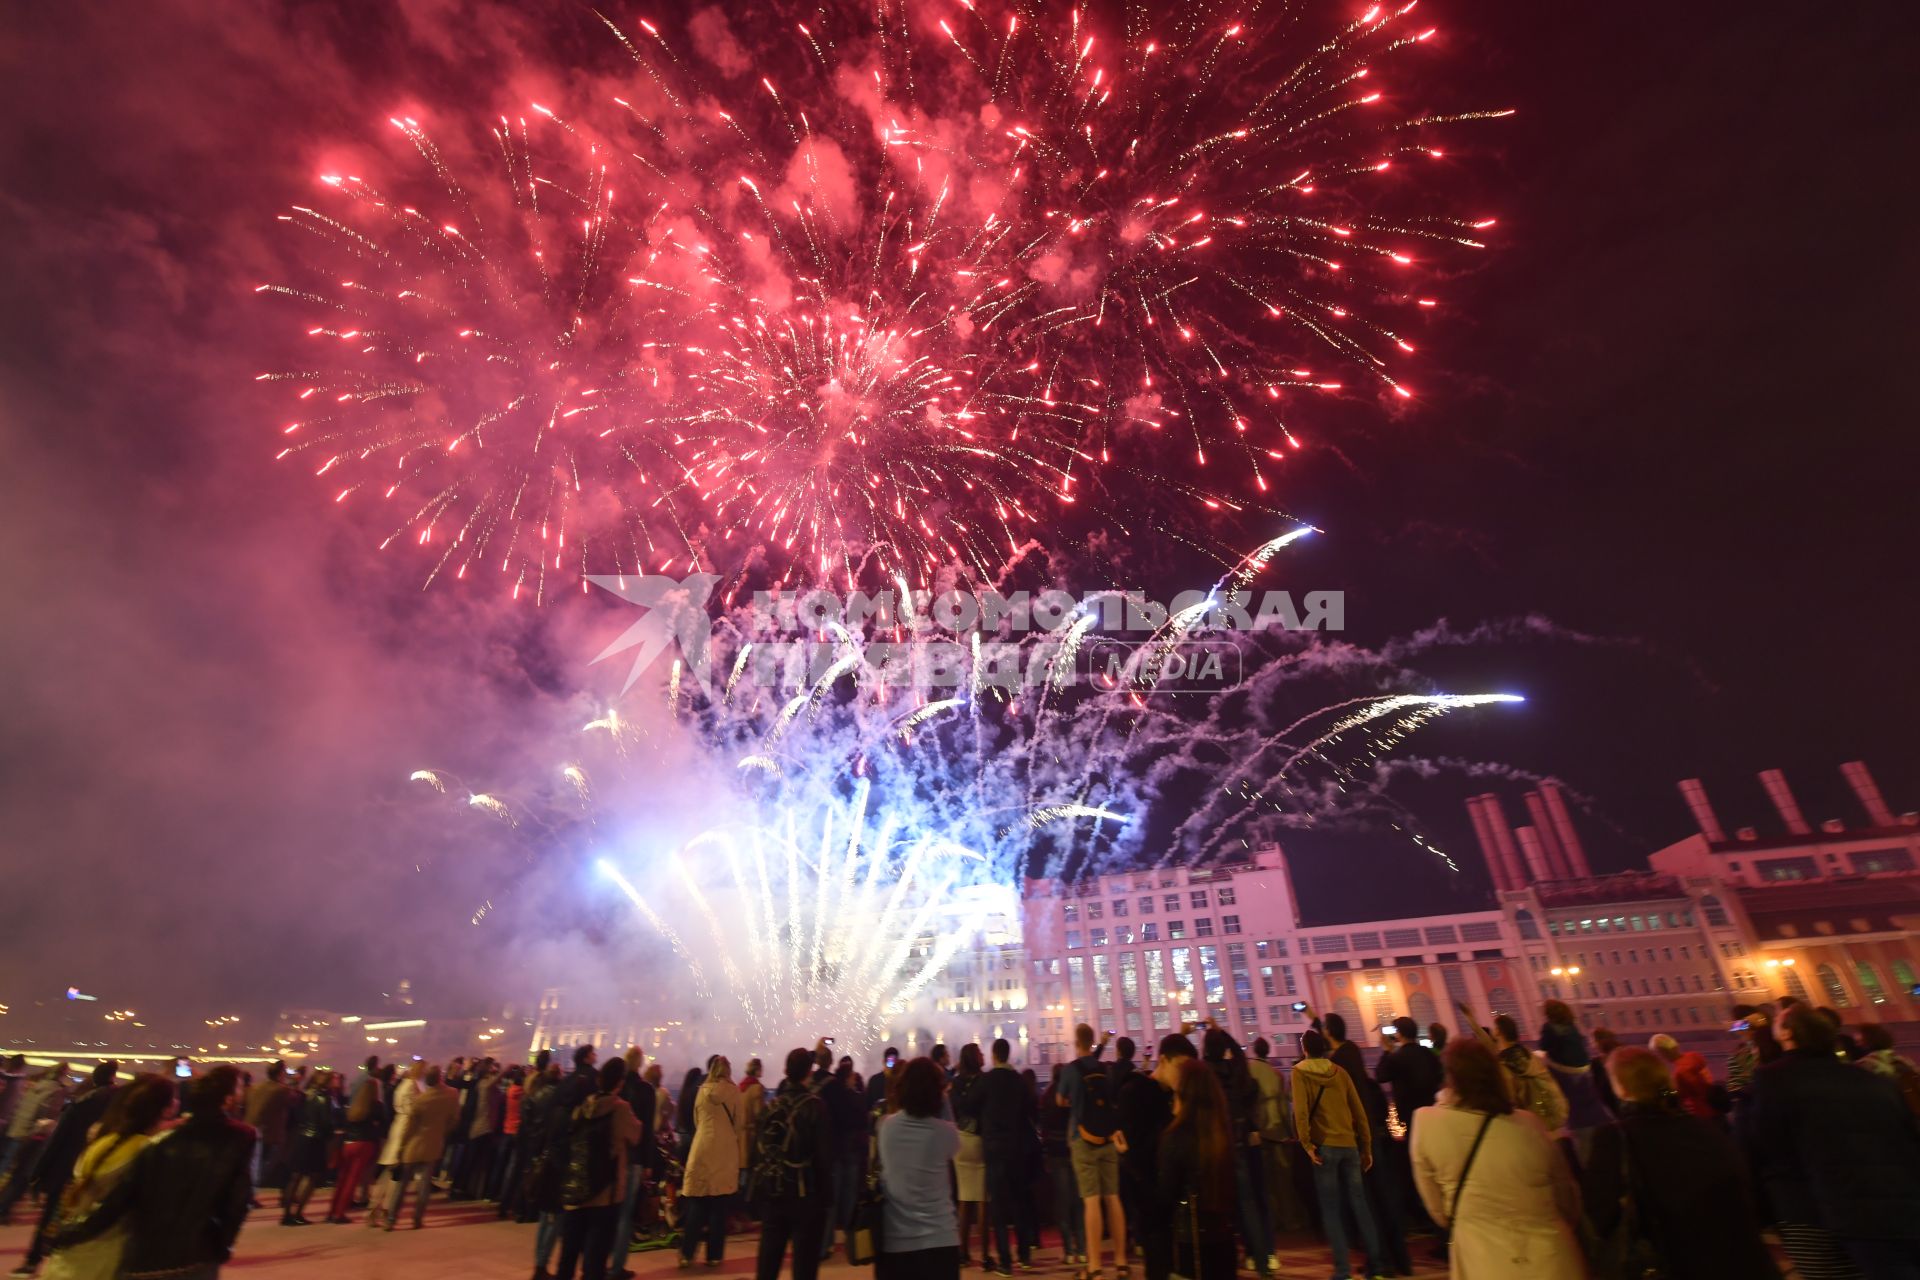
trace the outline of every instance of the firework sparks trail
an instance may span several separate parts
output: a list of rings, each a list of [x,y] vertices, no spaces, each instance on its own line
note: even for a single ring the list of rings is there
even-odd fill
[[[1166,9],[963,4],[945,17],[887,0],[876,6],[768,7],[726,40],[743,61],[782,70],[754,83],[689,30],[599,16],[637,72],[570,107],[522,105],[491,127],[492,172],[449,158],[413,116],[392,121],[427,175],[394,193],[352,174],[325,175],[322,200],[285,216],[324,244],[328,264],[307,283],[261,287],[299,302],[321,351],[308,370],[272,374],[299,397],[285,448],[341,487],[388,504],[390,527],[429,549],[432,577],[490,571],[538,601],[595,573],[712,571],[743,580],[931,583],[949,565],[987,578],[1070,515],[1172,534],[1221,555],[1234,521],[1277,501],[1281,461],[1305,443],[1314,397],[1371,393],[1412,400],[1416,340],[1441,303],[1425,283],[1481,246],[1488,218],[1451,213],[1446,194],[1451,127],[1505,111],[1431,112],[1407,102],[1393,77],[1432,45],[1413,5],[1283,4],[1247,11],[1206,0]]]
[[[1419,674],[1380,653],[1298,632],[1232,632],[1180,610],[1163,620],[1140,647],[1234,642],[1253,660],[1247,681],[1208,700],[1168,693],[1139,671],[1114,685],[1056,682],[1057,651],[1081,626],[1036,635],[1021,644],[1032,676],[1017,688],[985,682],[978,668],[958,672],[950,687],[903,684],[878,645],[894,633],[876,622],[870,635],[832,627],[817,645],[798,644],[769,666],[778,649],[748,612],[725,617],[717,643],[757,655],[714,700],[682,695],[668,706],[705,754],[737,762],[723,805],[737,817],[678,837],[662,852],[653,820],[629,850],[616,817],[626,775],[644,779],[671,759],[637,762],[614,750],[587,801],[599,808],[589,838],[612,867],[648,868],[649,897],[623,886],[645,924],[713,983],[718,953],[718,999],[764,1036],[798,1025],[831,1030],[852,1046],[872,1044],[995,915],[1017,914],[1016,893],[1025,877],[1070,878],[1141,864],[1155,804],[1177,795],[1193,813],[1173,829],[1166,855],[1204,860],[1298,827],[1386,821],[1424,851],[1447,858],[1385,791],[1390,775],[1371,766],[1437,715],[1518,700],[1512,695],[1351,691],[1422,684]],[[990,660],[969,636],[941,630],[919,609],[930,636],[975,665]],[[1219,778],[1214,793],[1191,805],[1194,777]]]

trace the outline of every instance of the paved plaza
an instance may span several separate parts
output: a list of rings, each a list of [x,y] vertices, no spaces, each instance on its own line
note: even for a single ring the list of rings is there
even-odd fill
[[[533,1227],[496,1221],[491,1206],[435,1204],[419,1232],[403,1226],[391,1233],[367,1230],[358,1220],[351,1226],[312,1225],[304,1228],[281,1228],[277,1208],[256,1210],[241,1236],[227,1274],[250,1280],[427,1280],[431,1277],[461,1277],[467,1280],[525,1280],[532,1272]],[[1304,1237],[1281,1245],[1282,1276],[1322,1280],[1329,1270],[1325,1248]],[[726,1261],[718,1269],[695,1268],[693,1275],[748,1276],[754,1273],[755,1236],[729,1236]],[[678,1276],[673,1249],[631,1254],[628,1264],[640,1278]],[[29,1229],[18,1211],[13,1226],[0,1228],[0,1271],[16,1266],[28,1243]],[[1065,1278],[1073,1271],[1061,1262],[1058,1248],[1049,1241],[1040,1254],[1036,1275]],[[852,1267],[837,1259],[822,1269],[822,1276],[872,1276],[871,1267]],[[1445,1266],[1428,1266],[1416,1272],[1420,1280],[1444,1280]],[[1429,1242],[1414,1241],[1416,1253],[1424,1254]],[[965,1274],[983,1275],[976,1266]]]

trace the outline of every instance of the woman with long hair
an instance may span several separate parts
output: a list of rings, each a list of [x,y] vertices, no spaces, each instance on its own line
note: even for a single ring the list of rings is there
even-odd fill
[[[960,1051],[958,1068],[949,1088],[954,1121],[960,1136],[960,1148],[954,1162],[959,1214],[959,1262],[962,1267],[970,1266],[969,1243],[976,1222],[980,1231],[982,1264],[990,1267],[992,1256],[988,1227],[985,1154],[980,1122],[984,1091],[984,1058],[978,1043],[966,1043]]]
[[[1596,1130],[1612,1119],[1602,1100],[1594,1074],[1605,1069],[1595,1063],[1570,1007],[1561,1000],[1547,1000],[1543,1006],[1544,1022],[1538,1043],[1545,1056],[1545,1065],[1566,1099],[1568,1110],[1566,1124],[1575,1154],[1584,1162]]]
[[[148,1073],[138,1076],[115,1095],[101,1121],[96,1135],[77,1163],[58,1210],[63,1223],[82,1218],[125,1178],[135,1158],[145,1149],[175,1105],[174,1084],[160,1074]],[[96,1237],[52,1253],[43,1280],[116,1280],[129,1231],[124,1219]]]
[[[1254,1082],[1242,1048],[1230,1033],[1216,1026],[1208,1028],[1202,1042],[1203,1056],[1222,1088],[1232,1135],[1238,1224],[1244,1248],[1261,1276],[1271,1275],[1273,1262],[1272,1210],[1265,1183],[1265,1167],[1258,1136],[1259,1089]]]
[[[289,1118],[287,1151],[288,1181],[282,1195],[282,1226],[308,1226],[304,1210],[318,1183],[327,1171],[333,1137],[339,1127],[339,1107],[333,1088],[333,1072],[321,1068],[309,1076],[306,1087]]]
[[[1448,1102],[1416,1111],[1411,1144],[1416,1187],[1434,1222],[1451,1231],[1450,1263],[1453,1280],[1585,1280],[1585,1265],[1573,1231],[1581,1212],[1579,1194],[1566,1161],[1541,1121],[1529,1111],[1516,1108],[1508,1088],[1505,1069],[1488,1046],[1475,1038],[1452,1041],[1444,1056]]]
[[[705,1240],[707,1267],[719,1267],[724,1255],[727,1210],[739,1187],[739,1155],[744,1111],[740,1094],[732,1079],[730,1060],[723,1056],[715,1056],[697,1089],[691,1081],[685,1093],[692,1098],[691,1134],[680,1195],[683,1229],[680,1266],[691,1266],[696,1248]],[[681,1103],[683,1114],[689,1106],[684,1096]]]
[[[1172,1265],[1175,1273],[1200,1280],[1232,1280],[1237,1270],[1235,1227],[1238,1199],[1235,1170],[1236,1154],[1229,1103],[1215,1070],[1208,1064],[1186,1057],[1174,1066],[1173,1119],[1159,1142],[1156,1172],[1156,1218],[1167,1225],[1173,1242]]]

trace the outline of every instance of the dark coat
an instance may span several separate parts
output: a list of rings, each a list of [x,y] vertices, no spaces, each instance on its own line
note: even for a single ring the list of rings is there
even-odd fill
[[[1795,1050],[1756,1071],[1738,1129],[1775,1222],[1818,1225],[1843,1237],[1920,1240],[1920,1128],[1891,1083],[1827,1054]]]
[[[1611,1234],[1619,1222],[1624,1178],[1632,1188],[1642,1234],[1656,1247],[1669,1275],[1695,1280],[1777,1280],[1778,1271],[1762,1239],[1750,1179],[1735,1144],[1719,1127],[1674,1107],[1627,1105],[1619,1122],[1596,1129],[1581,1188],[1587,1217],[1601,1235]]]
[[[1383,1055],[1376,1069],[1377,1082],[1391,1088],[1394,1105],[1403,1123],[1411,1125],[1415,1111],[1434,1105],[1444,1077],[1444,1072],[1438,1055],[1416,1042],[1404,1043]]]
[[[254,1142],[253,1130],[218,1116],[196,1117],[152,1142],[135,1160],[129,1172],[91,1213],[50,1241],[56,1250],[89,1240],[124,1219],[129,1229],[119,1275],[128,1279],[179,1273],[225,1262],[245,1220],[252,1191],[249,1168]]]
[[[90,1129],[103,1118],[117,1091],[114,1085],[92,1089],[73,1102],[61,1115],[39,1153],[30,1171],[29,1185],[44,1194],[56,1196],[66,1185],[79,1158],[85,1152]]]

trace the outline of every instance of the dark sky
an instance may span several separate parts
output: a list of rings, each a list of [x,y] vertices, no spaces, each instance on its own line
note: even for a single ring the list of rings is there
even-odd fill
[[[454,590],[420,596],[414,566],[376,557],[300,471],[269,465],[271,408],[248,380],[273,360],[248,290],[285,256],[272,220],[340,141],[359,138],[410,95],[529,96],[566,76],[510,51],[585,47],[578,11],[411,0],[399,5],[14,6],[0,50],[0,573],[0,860],[0,1001],[19,1008],[71,981],[143,1007],[202,1009],[205,1000],[356,1002],[402,972],[462,994],[496,960],[421,922],[463,905],[472,886],[454,863],[425,883],[404,865],[433,843],[399,818],[394,781],[424,762],[505,773],[567,706],[575,627]],[[1730,825],[1768,825],[1754,770],[1788,768],[1812,817],[1855,816],[1835,773],[1842,759],[1868,759],[1897,811],[1920,805],[1911,650],[1920,625],[1913,580],[1916,247],[1910,9],[1900,5],[1588,5],[1430,2],[1444,31],[1436,77],[1520,115],[1480,132],[1461,178],[1501,222],[1484,267],[1445,284],[1450,316],[1431,353],[1446,364],[1411,412],[1358,424],[1343,457],[1308,460],[1312,517],[1330,534],[1302,563],[1319,585],[1344,587],[1355,637],[1371,644],[1428,624],[1542,615],[1563,637],[1451,651],[1428,666],[1446,685],[1523,689],[1527,708],[1436,728],[1420,747],[1557,775],[1590,798],[1597,860],[1616,867],[1690,830],[1673,781],[1705,776]],[[1317,914],[1417,909],[1430,880],[1390,901],[1359,893],[1330,856],[1302,876]],[[1423,817],[1458,848],[1467,842],[1454,787]]]

